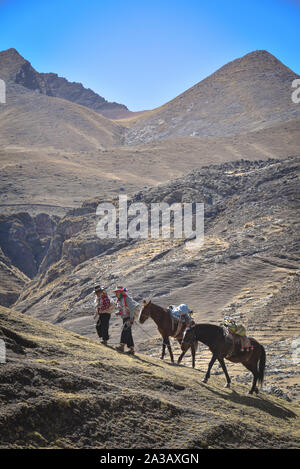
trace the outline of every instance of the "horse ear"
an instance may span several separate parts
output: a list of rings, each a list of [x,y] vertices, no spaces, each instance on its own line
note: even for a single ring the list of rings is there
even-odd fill
[[[145,306],[151,303],[151,299],[147,300],[145,299],[144,298],[142,302],[143,306]]]

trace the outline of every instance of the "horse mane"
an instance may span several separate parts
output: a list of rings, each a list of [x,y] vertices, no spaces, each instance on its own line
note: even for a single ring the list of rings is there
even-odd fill
[[[168,309],[161,306],[155,303],[152,303],[151,301],[151,303],[154,307],[159,309],[160,311],[164,313],[168,313]]]
[[[221,326],[213,324],[207,323],[196,323],[195,327],[211,329],[211,330],[214,329],[216,330],[221,328]]]
[[[209,346],[210,346],[215,339],[215,338],[221,334],[223,335],[222,327],[214,324],[206,323],[199,323],[194,326],[194,327],[196,340],[200,340],[201,341],[205,344]]]

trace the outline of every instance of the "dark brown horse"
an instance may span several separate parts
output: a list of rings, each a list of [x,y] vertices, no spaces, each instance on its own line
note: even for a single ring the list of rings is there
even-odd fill
[[[249,337],[253,349],[246,352],[241,352],[239,343],[235,343],[229,342],[225,335],[222,327],[210,324],[198,324],[193,327],[185,331],[181,344],[182,353],[178,360],[178,364],[190,346],[191,348],[194,361],[195,357],[195,350],[193,345],[195,341],[199,341],[208,346],[212,353],[212,358],[209,364],[206,375],[202,381],[206,383],[210,376],[211,369],[216,360],[218,360],[226,377],[227,382],[226,387],[230,387],[230,380],[224,360],[225,358],[234,363],[242,363],[253,375],[253,381],[252,386],[249,392],[251,395],[254,392],[258,393],[257,382],[262,385],[264,377],[264,373],[266,360],[265,348],[254,339]]]
[[[166,346],[168,347],[169,352],[172,363],[174,363],[174,358],[169,339],[169,337],[174,337],[177,332],[178,328],[178,322],[174,319],[172,319],[171,313],[166,309],[159,306],[155,304],[150,301],[143,300],[143,305],[139,317],[139,321],[142,325],[150,316],[156,324],[161,335],[163,339],[161,359],[164,359]],[[182,340],[183,335],[183,331],[181,330],[176,337],[180,345]],[[186,347],[185,352],[181,354],[183,358],[183,356],[190,347],[190,345]],[[195,365],[195,352],[193,355],[193,369]],[[197,345],[197,341],[193,346],[193,350],[195,351]]]

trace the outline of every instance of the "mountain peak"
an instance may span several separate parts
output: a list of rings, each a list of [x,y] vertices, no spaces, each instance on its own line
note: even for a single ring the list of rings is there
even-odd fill
[[[19,53],[15,48],[10,48],[0,52],[0,77],[6,80],[10,80],[14,81],[15,75],[20,69],[23,64],[27,62]]]
[[[233,60],[229,62],[216,71],[213,75],[216,75],[224,72],[228,73],[230,69],[235,71],[238,70],[242,70],[247,73],[255,73],[256,71],[277,69],[282,71],[294,73],[278,59],[276,57],[266,50],[256,50],[251,52],[250,52],[239,58]]]
[[[147,143],[152,141],[174,137],[190,136],[203,137],[211,137],[226,136],[258,130],[267,126],[291,119],[299,115],[300,110],[296,108],[291,99],[291,81],[298,76],[274,56],[266,50],[255,50],[224,65],[212,74],[164,105],[136,121],[127,132],[125,139],[127,144]]]
[[[283,65],[281,61],[278,59],[272,54],[266,50],[256,50],[246,54],[239,59],[242,61],[255,61],[253,62],[259,61],[263,61],[266,65],[267,63],[271,63],[274,65],[279,64]]]
[[[243,57],[251,56],[252,57],[269,57],[276,58],[276,57],[266,50],[262,49],[258,49],[250,52],[244,55]]]
[[[0,52],[1,55],[7,55],[21,57],[23,58],[19,52],[14,48],[11,48],[1,51]]]

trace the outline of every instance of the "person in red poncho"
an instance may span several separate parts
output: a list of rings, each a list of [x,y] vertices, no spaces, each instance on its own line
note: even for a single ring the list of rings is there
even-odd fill
[[[109,340],[109,324],[112,306],[111,301],[105,290],[105,287],[98,284],[96,284],[94,289],[96,296],[95,300],[96,310],[94,317],[95,321],[97,318],[96,326],[96,330],[99,337],[104,345],[107,345],[107,341]]]

